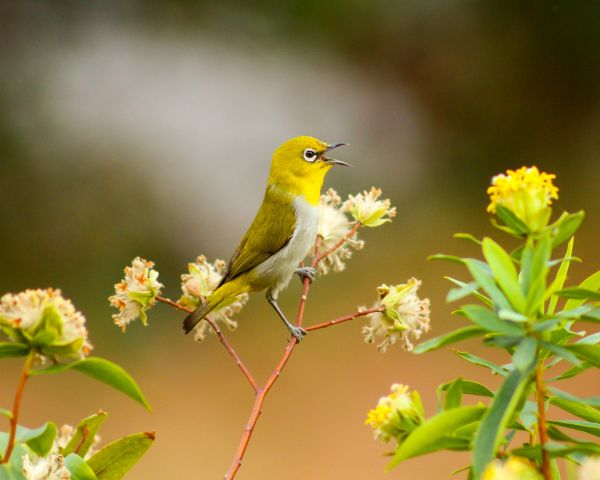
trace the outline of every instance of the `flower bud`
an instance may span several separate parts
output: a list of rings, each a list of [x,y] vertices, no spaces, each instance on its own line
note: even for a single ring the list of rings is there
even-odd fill
[[[349,194],[348,200],[344,203],[344,209],[351,214],[356,221],[367,227],[376,227],[388,222],[396,215],[396,208],[391,206],[390,199],[378,200],[382,193],[381,189],[372,186],[369,192],[365,191],[354,196]]]

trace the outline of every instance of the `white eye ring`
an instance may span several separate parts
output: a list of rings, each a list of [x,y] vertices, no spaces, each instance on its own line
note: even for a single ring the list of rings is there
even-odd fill
[[[303,156],[306,161],[312,163],[313,161],[314,163],[317,158],[317,154],[315,150],[311,148],[307,148],[304,152]]]

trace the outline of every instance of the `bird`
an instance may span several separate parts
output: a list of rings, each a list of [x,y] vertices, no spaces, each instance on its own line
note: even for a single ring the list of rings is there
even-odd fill
[[[349,144],[343,143],[328,144],[311,136],[299,136],[286,141],[276,149],[273,155],[263,200],[253,221],[231,258],[220,282],[213,292],[204,299],[203,303],[185,318],[183,328],[187,335],[196,325],[212,311],[226,305],[241,293],[266,291],[266,299],[283,322],[290,333],[299,343],[307,332],[299,326],[294,326],[286,317],[277,302],[278,295],[289,283],[295,273],[302,279],[308,278],[311,283],[316,278],[316,270],[311,267],[301,267],[300,264],[316,240],[319,220],[319,199],[326,174],[335,166],[351,166],[347,163],[327,156],[333,149]]]

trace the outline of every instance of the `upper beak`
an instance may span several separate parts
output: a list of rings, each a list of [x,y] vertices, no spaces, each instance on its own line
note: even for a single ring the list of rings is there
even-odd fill
[[[330,151],[341,146],[350,145],[346,143],[337,143],[335,144],[330,145],[321,153],[322,157],[321,158],[327,163],[335,165],[348,166],[353,166],[341,160],[328,158],[324,155]]]

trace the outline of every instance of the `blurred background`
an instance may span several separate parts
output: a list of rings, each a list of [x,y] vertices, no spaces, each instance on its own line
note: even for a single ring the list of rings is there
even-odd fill
[[[492,174],[529,164],[557,174],[560,197],[556,210],[587,210],[587,220],[577,236],[575,253],[588,263],[572,266],[571,280],[578,281],[598,268],[600,95],[600,3],[579,1],[315,1],[71,1],[47,2],[1,0],[0,5],[0,293],[34,287],[59,287],[86,316],[95,353],[121,363],[139,382],[155,409],[152,414],[106,387],[72,373],[32,381],[25,393],[22,422],[32,427],[48,419],[72,424],[102,407],[110,416],[101,433],[105,442],[134,431],[157,430],[156,445],[128,477],[134,479],[221,478],[231,460],[253,400],[250,389],[214,336],[199,345],[181,333],[182,315],[160,305],[151,314],[148,328],[132,325],[125,336],[113,325],[107,299],[127,263],[137,254],[155,261],[168,296],[179,297],[179,276],[198,254],[228,259],[260,203],[272,150],[287,138],[302,134],[352,143],[337,155],[355,168],[334,170],[326,181],[344,196],[377,184],[399,209],[393,224],[361,234],[367,246],[350,261],[345,272],[321,278],[312,289],[306,316],[307,323],[324,321],[374,301],[378,283],[401,283],[413,275],[423,279],[422,295],[432,299],[432,335],[438,335],[461,323],[445,302],[447,273],[465,279],[462,269],[425,260],[435,252],[477,255],[476,249],[451,238],[454,231],[468,231],[480,236],[491,233],[485,191]],[[459,376],[497,384],[486,372],[463,363],[448,349],[420,357],[392,347],[385,356],[363,342],[358,321],[310,335],[299,347],[269,398],[238,477],[242,479],[319,479],[448,478],[451,471],[469,463],[466,454],[444,454],[412,460],[384,475],[386,446],[376,443],[363,421],[367,412],[395,381],[421,391],[428,415],[435,413],[435,386]],[[252,298],[230,339],[259,379],[269,374],[286,343],[285,331],[260,294]],[[11,359],[0,366],[0,406],[10,406],[21,362]],[[598,381],[584,375],[570,387],[579,394],[598,395]],[[300,282],[293,282],[281,299],[284,311],[295,312]],[[481,353],[478,343],[465,343],[459,347]]]

